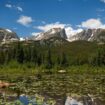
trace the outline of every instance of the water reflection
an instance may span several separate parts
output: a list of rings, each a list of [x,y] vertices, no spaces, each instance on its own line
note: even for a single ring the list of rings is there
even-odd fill
[[[63,104],[61,99],[60,103],[58,102],[57,104],[57,100],[56,98],[52,101],[51,99],[49,102],[49,97],[45,98],[46,97],[36,94],[32,95],[32,96],[24,94],[19,95],[19,98],[17,94],[17,93],[14,92],[13,94],[13,92],[1,90],[0,95],[0,100],[1,98],[3,102],[8,102],[6,103],[11,102],[13,102],[17,100],[19,101],[24,105],[30,105],[28,104],[33,105],[105,105],[97,98],[94,97],[96,96],[88,94],[83,96],[81,95],[74,94],[70,94],[68,93],[66,98],[64,102],[64,104]]]
[[[20,95],[19,99],[24,105],[28,105],[29,103],[28,97],[24,95]]]
[[[98,105],[98,104],[94,104],[94,102],[92,102],[91,98],[89,98],[89,96],[86,97],[83,97],[80,101],[77,97],[71,97],[71,96],[68,96],[65,102],[65,105]],[[35,97],[30,97],[30,98],[27,96],[26,95],[22,95],[19,97],[19,99],[24,105],[28,105],[31,104],[31,105],[39,105],[40,104],[40,105],[55,105],[55,104],[49,104],[43,101],[43,102],[40,101],[39,103],[36,99]],[[57,105],[57,104],[56,105]]]
[[[83,103],[77,101],[76,99],[69,96],[68,96],[66,100],[65,105],[83,105]]]
[[[23,105],[56,105],[54,103],[50,104],[52,103],[47,103],[47,101],[45,101],[40,98],[38,100],[38,98],[34,96],[20,95],[19,100]]]

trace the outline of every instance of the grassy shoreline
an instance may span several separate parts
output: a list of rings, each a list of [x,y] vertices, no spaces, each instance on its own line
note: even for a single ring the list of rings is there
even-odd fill
[[[93,95],[96,97],[101,98],[99,99],[105,102],[104,98],[105,96],[105,73],[104,66],[99,67],[95,67],[86,65],[80,66],[71,66],[67,68],[58,68],[56,67],[52,69],[48,70],[47,70],[42,67],[37,67],[31,66],[27,67],[24,65],[18,65],[13,66],[8,65],[0,67],[0,80],[5,81],[12,83],[16,83],[16,86],[12,88],[8,88],[11,90],[16,91],[18,90],[22,92],[20,93],[25,93],[30,95],[35,94],[39,94],[51,97],[56,100],[56,103],[59,99],[62,100],[63,100],[66,94],[77,94],[81,96],[88,94],[88,93]],[[59,70],[63,70],[65,71],[64,73],[60,73]]]
[[[67,67],[63,68],[65,67],[55,67],[51,69],[46,69],[42,66],[38,66],[40,67],[36,66],[36,67],[32,65],[28,64],[28,66],[25,65],[27,64],[14,64],[16,65],[12,64],[8,65],[10,64],[6,65],[4,65],[0,66],[0,75],[5,76],[17,76],[15,75],[20,76],[34,76],[36,74],[45,74],[49,72],[53,73],[51,74],[55,74],[57,73],[61,70],[63,70],[67,73],[72,74],[88,74],[86,73],[93,75],[98,75],[96,74],[101,75],[105,75],[105,66],[92,66],[88,65],[74,66],[70,66],[66,68]]]

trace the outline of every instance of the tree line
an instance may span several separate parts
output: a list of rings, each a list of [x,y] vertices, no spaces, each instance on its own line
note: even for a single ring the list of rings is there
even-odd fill
[[[83,50],[82,49],[79,53],[79,56],[76,52],[72,52],[75,53],[75,56],[70,53],[69,50],[70,49],[63,49],[62,46],[49,46],[38,44],[37,46],[36,44],[30,45],[25,45],[21,43],[18,43],[13,45],[6,48],[1,48],[0,53],[0,65],[7,64],[11,62],[11,61],[15,61],[19,63],[20,64],[28,63],[29,62],[34,64],[34,66],[40,66],[42,65],[47,69],[53,68],[54,66],[61,67],[67,67],[73,65],[82,65],[86,64],[90,65],[97,66],[105,65],[105,47],[100,47],[97,49],[95,49],[94,53],[88,52],[87,53],[87,54],[82,54]],[[62,47],[62,51],[61,49]],[[88,54],[88,56],[86,55]]]

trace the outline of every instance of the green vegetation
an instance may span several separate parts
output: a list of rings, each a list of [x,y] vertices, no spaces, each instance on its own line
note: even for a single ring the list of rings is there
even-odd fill
[[[15,86],[8,88],[8,89],[13,91],[17,93],[24,93],[30,95],[30,96],[37,93],[43,96],[47,95],[47,96],[52,98],[52,100],[56,100],[57,103],[60,98],[63,101],[67,93],[71,93],[69,94],[75,93],[82,96],[82,95],[91,94],[96,98],[100,98],[101,102],[105,102],[104,98],[105,96],[105,45],[98,44],[94,42],[78,41],[69,43],[61,44],[57,44],[42,42],[26,42],[12,43],[8,45],[4,45],[0,47],[0,80],[7,81],[11,83],[16,83],[16,86]],[[59,71],[61,71],[62,69],[63,73]]]
[[[84,64],[95,66],[104,66],[105,64],[105,46],[103,45],[98,44],[94,42],[78,41],[74,42],[73,42],[60,45],[61,44],[56,45],[52,43],[51,44],[49,43],[44,42],[40,44],[39,42],[30,42],[32,43],[26,42],[12,43],[9,45],[3,45],[0,49],[0,63],[1,67],[4,65],[8,65],[12,63],[10,62],[16,62],[20,64],[20,65],[24,65],[25,64],[26,66],[40,67],[40,66],[44,68],[45,69],[51,69],[57,67],[63,68],[67,67],[66,68],[73,65],[75,66],[78,65],[86,65]]]
[[[53,101],[54,100],[57,102],[55,103],[59,102],[59,98],[61,100],[60,103],[62,104],[67,93],[68,94],[78,94],[79,96],[83,96],[89,94],[91,94],[94,98],[95,99],[99,100],[103,103],[105,103],[105,98],[104,100],[105,94],[105,75],[103,74],[104,68],[100,68],[100,67],[96,69],[96,68],[86,66],[86,65],[82,66],[76,66],[78,67],[72,66],[74,67],[69,68],[68,72],[63,73],[55,72],[57,73],[47,74],[44,72],[45,73],[40,73],[40,76],[36,74],[28,76],[22,75],[24,74],[16,75],[15,73],[15,76],[11,74],[11,78],[10,76],[3,76],[3,80],[13,83],[16,83],[16,85],[11,87],[7,88],[8,91],[11,91],[17,94],[17,96],[20,94],[25,94],[29,96],[35,96],[35,94],[39,94],[44,97],[51,97]],[[101,104],[99,105],[103,105],[105,104]]]

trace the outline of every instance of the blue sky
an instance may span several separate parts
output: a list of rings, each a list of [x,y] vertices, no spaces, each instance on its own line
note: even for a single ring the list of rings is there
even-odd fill
[[[105,24],[104,26],[105,20],[105,0],[0,0],[0,27],[4,28],[8,28],[15,31],[20,37],[24,37],[29,36],[33,34],[36,35],[36,33],[38,33],[42,31],[46,31],[51,28],[56,27],[62,27],[67,29],[65,30],[69,33],[74,33],[84,28],[105,28]]]

